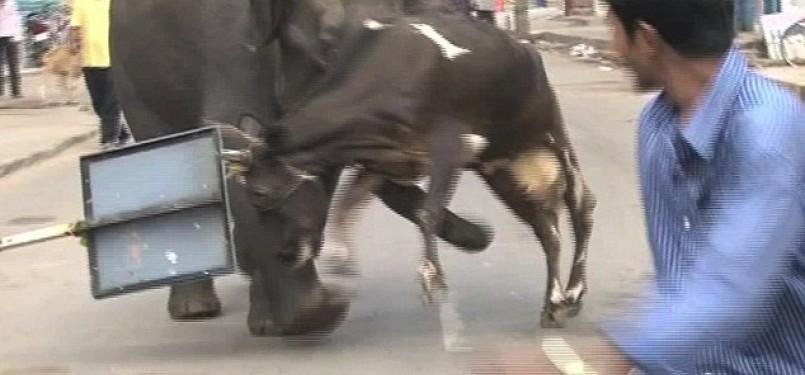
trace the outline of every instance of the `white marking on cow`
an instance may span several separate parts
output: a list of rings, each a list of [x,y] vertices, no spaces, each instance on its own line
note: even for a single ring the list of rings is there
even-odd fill
[[[419,267],[419,271],[422,276],[425,280],[430,280],[437,276],[437,271],[435,265],[430,261],[426,260],[421,263]]]
[[[394,178],[389,178],[388,180],[396,184],[403,186],[416,186],[422,188],[422,183],[423,183],[422,179],[418,178],[411,179],[405,178],[398,179]]]
[[[470,50],[456,46],[431,26],[426,24],[409,24],[420,33],[435,43],[442,53],[447,59],[452,60],[462,55],[470,53]]]
[[[486,137],[475,134],[462,134],[461,136],[462,142],[464,146],[469,152],[472,158],[476,157],[485,150],[489,143]]]
[[[363,22],[364,27],[365,27],[371,30],[381,30],[386,29],[391,27],[392,25],[388,24],[384,24],[377,21],[370,19],[368,19]]]
[[[562,291],[562,287],[560,281],[557,279],[555,279],[551,282],[553,283],[552,287],[552,291],[550,299],[551,302],[557,304],[562,303],[565,299],[565,297]]]
[[[558,225],[552,225],[550,229],[551,229],[551,234],[556,237],[558,238],[561,234],[560,234]]]
[[[314,175],[306,173],[302,173],[297,176],[303,181],[313,181],[317,180],[318,177]]]
[[[576,264],[580,264],[587,261],[588,254],[586,250],[584,251],[582,251],[578,258],[576,262]]]
[[[578,301],[585,283],[582,282],[571,288],[567,290],[566,294],[568,299],[572,301]]]
[[[305,240],[300,247],[299,251],[300,251],[296,262],[292,268],[297,269],[305,265],[309,261],[313,258],[313,248],[312,244],[310,240]]]
[[[544,199],[550,198],[547,194],[552,191],[560,180],[561,165],[559,161],[553,153],[547,149],[539,148],[530,151],[520,156],[509,165],[515,179],[518,183],[527,193],[534,194]]]

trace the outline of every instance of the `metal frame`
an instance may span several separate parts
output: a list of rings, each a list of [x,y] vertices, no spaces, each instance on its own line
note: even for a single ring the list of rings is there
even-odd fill
[[[80,157],[80,168],[84,201],[83,205],[86,221],[83,226],[86,230],[84,236],[88,252],[92,294],[95,299],[102,299],[132,293],[146,289],[235,273],[236,268],[235,249],[233,237],[233,225],[226,180],[224,162],[221,156],[222,140],[220,132],[216,126],[209,126],[138,143],[118,149],[87,155]],[[103,289],[100,286],[97,262],[97,255],[94,250],[94,241],[93,230],[182,211],[213,205],[222,205],[225,213],[225,226],[224,231],[228,248],[226,254],[228,266],[205,270],[200,272],[133,284],[125,288]],[[92,211],[92,196],[89,181],[89,167],[91,163],[135,152],[139,152],[185,141],[189,139],[210,137],[217,146],[217,155],[220,162],[217,167],[221,194],[220,199],[176,202],[168,206],[161,205],[145,208],[108,218],[96,219]]]

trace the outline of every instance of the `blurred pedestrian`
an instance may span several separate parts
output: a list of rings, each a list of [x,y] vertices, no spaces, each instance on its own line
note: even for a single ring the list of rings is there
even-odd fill
[[[111,65],[109,47],[110,7],[110,0],[73,0],[70,26],[70,40],[73,53],[81,53],[82,63],[82,70],[87,88],[90,95],[94,111],[101,121],[101,144],[104,149],[114,148],[125,142],[127,136],[120,107],[115,93],[114,86],[110,69]]]
[[[5,83],[6,71],[5,66],[8,67],[8,77],[10,81],[11,94],[13,98],[18,98],[22,97],[21,86],[21,68],[20,64],[21,56],[19,45],[23,38],[23,30],[21,16],[18,10],[16,0],[0,0],[0,96],[5,95]]]
[[[449,0],[452,6],[452,9],[456,12],[462,14],[466,16],[470,16],[471,10],[470,0]]]
[[[495,0],[472,0],[473,8],[476,14],[477,18],[485,21],[493,25],[496,25],[495,13],[496,5]]]
[[[726,0],[607,0],[613,33],[613,49],[628,69],[638,92],[658,91],[641,113],[637,133],[637,164],[648,237],[654,263],[654,284],[651,295],[632,309],[618,312],[618,318],[604,323],[599,343],[570,343],[582,359],[601,375],[647,374],[652,375],[805,375],[805,146],[805,107],[798,96],[750,69],[748,62],[734,42],[733,1]],[[548,371],[546,357],[531,354],[538,359],[517,369],[531,372]]]
[[[749,70],[748,62],[734,42],[733,2],[724,0],[608,0],[614,35],[613,48],[630,70],[639,91],[662,90],[642,112],[638,130],[638,164],[650,246],[655,260],[655,287],[652,299],[624,321],[605,325],[605,331],[621,364],[634,365],[646,374],[805,375],[805,157],[805,109],[800,99],[765,77]]]

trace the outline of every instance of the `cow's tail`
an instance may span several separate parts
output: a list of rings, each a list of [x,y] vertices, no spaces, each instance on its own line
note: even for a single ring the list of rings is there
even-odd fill
[[[569,208],[573,209],[592,202],[585,202],[585,197],[590,197],[590,192],[582,177],[577,156],[572,146],[565,124],[558,97],[549,80],[541,56],[537,50],[530,46],[523,46],[528,48],[533,70],[534,84],[537,90],[545,90],[538,94],[546,107],[551,109],[552,113],[548,114],[551,118],[546,120],[551,124],[549,132],[551,138],[549,143],[559,161],[566,184],[565,200]]]

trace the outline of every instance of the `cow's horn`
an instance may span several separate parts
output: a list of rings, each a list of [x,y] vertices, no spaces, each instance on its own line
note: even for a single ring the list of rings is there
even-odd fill
[[[251,160],[250,152],[241,150],[222,150],[222,157],[225,161],[242,165],[247,166],[250,164]]]

